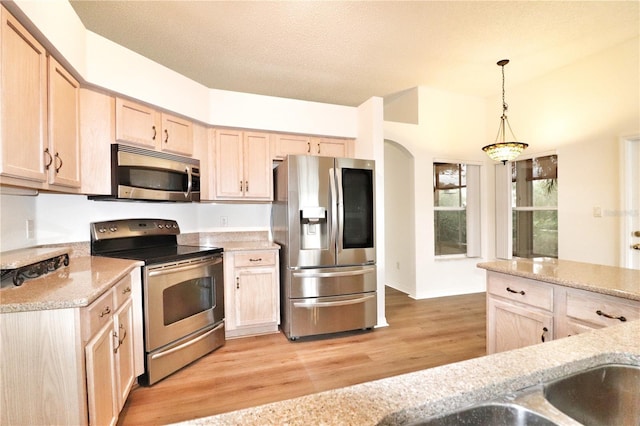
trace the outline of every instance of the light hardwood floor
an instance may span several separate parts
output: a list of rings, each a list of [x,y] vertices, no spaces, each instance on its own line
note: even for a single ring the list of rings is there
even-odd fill
[[[329,339],[304,339],[290,343],[282,333],[230,340],[222,347],[151,387],[138,387],[132,391],[119,420],[119,425],[144,425],[173,423],[235,410],[410,372],[485,355],[485,293],[481,293],[415,301],[402,292],[386,287],[386,315],[389,326],[368,332],[345,333]]]

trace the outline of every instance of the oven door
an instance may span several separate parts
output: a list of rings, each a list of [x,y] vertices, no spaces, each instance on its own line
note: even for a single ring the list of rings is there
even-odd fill
[[[145,346],[147,353],[160,348],[208,326],[218,323],[224,319],[223,274],[222,254],[173,263],[146,266],[144,274]]]

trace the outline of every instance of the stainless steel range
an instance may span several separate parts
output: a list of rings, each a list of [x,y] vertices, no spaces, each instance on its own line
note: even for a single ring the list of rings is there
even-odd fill
[[[222,248],[178,245],[177,240],[180,230],[176,221],[161,219],[126,219],[90,223],[91,255],[139,260],[144,262],[142,272],[145,355],[145,373],[137,379],[141,385],[151,385],[206,354],[225,344],[224,318],[223,271]]]

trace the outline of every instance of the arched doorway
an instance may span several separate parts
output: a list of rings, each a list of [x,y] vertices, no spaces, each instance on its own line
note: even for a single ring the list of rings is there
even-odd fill
[[[385,224],[385,284],[410,295],[416,294],[415,240],[414,156],[400,144],[391,140],[384,140],[384,156],[385,172],[384,176],[385,194]]]

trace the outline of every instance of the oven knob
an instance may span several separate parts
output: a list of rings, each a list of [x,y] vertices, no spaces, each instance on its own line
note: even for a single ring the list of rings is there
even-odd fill
[[[161,223],[160,223],[156,226],[160,229],[163,229],[164,227],[165,226]]]
[[[101,233],[105,233],[106,231],[107,230],[103,227],[99,227],[101,228],[98,228],[98,232]]]
[[[118,226],[113,225],[111,226],[110,226],[109,230],[112,232],[116,232],[118,230],[117,227]]]
[[[172,227],[175,229],[179,228],[178,227],[177,223],[173,223]]]

